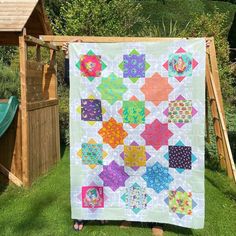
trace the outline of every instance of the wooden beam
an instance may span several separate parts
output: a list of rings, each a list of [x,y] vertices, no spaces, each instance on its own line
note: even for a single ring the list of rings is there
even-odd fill
[[[42,46],[43,47],[45,47],[56,51],[60,49],[56,46],[50,43],[45,42],[32,36],[26,35],[24,37],[25,42],[27,42]]]
[[[222,137],[218,114],[216,102],[214,96],[214,94],[211,82],[210,65],[209,59],[209,55],[207,52],[206,57],[206,77],[207,89],[210,103],[211,111],[212,116],[213,120],[214,131],[216,136],[216,143],[219,157],[220,163],[220,165],[222,169],[226,169],[225,154],[224,150]]]
[[[206,133],[206,142],[209,143],[210,143],[210,139],[209,124],[209,115],[208,104],[208,100],[207,85],[207,81],[206,81],[205,96],[205,100],[206,98],[205,103],[205,115],[206,113],[205,117]]]
[[[24,29],[22,33],[22,36],[19,37],[19,48],[20,68],[21,92],[21,101],[22,121],[22,173],[22,179],[25,186],[29,186],[30,185],[29,174],[29,131],[28,122],[27,101],[28,101],[27,94],[27,78],[26,80],[27,68],[26,64],[27,58],[27,45],[25,41],[26,30]]]
[[[58,105],[58,99],[51,99],[49,100],[41,101],[29,103],[27,105],[27,110],[30,111],[40,109],[46,107]]]
[[[45,9],[44,2],[43,0],[39,0],[39,1],[36,7],[36,12],[37,10],[39,14],[39,18],[42,24],[45,34],[53,34],[53,32],[50,25],[50,22],[46,13]]]
[[[40,49],[41,46],[37,44],[36,47],[36,60],[37,62],[41,62],[41,47]]]
[[[81,40],[82,42],[91,43],[109,43],[128,42],[158,42],[178,40],[182,39],[180,38],[168,38],[148,37],[109,37],[89,36],[64,36],[46,35],[40,35],[40,39],[46,42],[50,42],[53,43],[58,46],[62,46],[64,42],[71,42],[77,40]],[[181,38],[187,40],[192,38]],[[208,39],[210,38],[205,38]]]
[[[23,182],[13,174],[1,164],[0,165],[0,170],[4,175],[8,177],[8,179],[16,185],[20,187],[23,186]]]
[[[216,86],[216,91],[218,95],[219,101],[219,105],[222,112],[223,119],[226,124],[226,122],[225,115],[223,105],[223,100],[221,91],[221,87],[219,75],[217,59],[216,51],[214,42],[214,38],[212,37],[210,38],[211,42],[209,46],[209,50],[210,64],[213,77],[212,79],[213,79]]]
[[[211,80],[210,78],[210,80],[216,103],[220,120],[220,123],[222,131],[223,137],[223,141],[225,142],[226,150],[226,157],[225,155],[226,163],[226,168],[228,176],[234,180],[236,183],[236,171],[232,153],[228,137],[227,129],[225,123],[222,110],[220,105],[220,101],[219,96],[217,89],[212,73],[210,73]]]

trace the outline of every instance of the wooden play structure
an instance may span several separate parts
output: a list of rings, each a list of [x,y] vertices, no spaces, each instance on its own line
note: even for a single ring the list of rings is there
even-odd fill
[[[7,176],[11,181],[20,186],[29,186],[39,176],[44,173],[60,159],[59,115],[58,108],[57,82],[56,71],[56,52],[61,47],[64,42],[70,42],[79,38],[84,42],[133,42],[137,41],[148,42],[174,40],[169,38],[150,38],[108,37],[53,36],[45,13],[42,0],[5,0],[0,2],[0,45],[18,45],[19,47],[21,94],[20,102],[20,106],[13,122],[10,127],[0,139],[0,171]],[[215,47],[213,38],[208,38],[210,44],[207,49],[206,58],[206,71],[207,97],[210,103],[211,111],[217,142],[217,147],[219,155],[221,167],[227,171],[228,176],[236,182],[236,172],[227,132],[220,83],[217,65]],[[50,51],[49,64],[42,63],[40,54],[42,46],[46,48]],[[34,60],[28,60],[28,46],[34,47],[36,56]]]
[[[44,43],[36,38],[41,34],[51,34],[51,30],[46,16],[44,12],[42,1],[31,0],[15,1],[0,1],[0,45],[19,45],[19,51],[20,76],[21,90],[20,106],[13,122],[10,127],[0,139],[0,171],[7,176],[11,181],[20,186],[29,186],[38,177],[44,173],[60,159],[60,146],[58,100],[57,91],[56,63],[55,58],[58,47],[50,44]],[[45,64],[41,62],[40,53],[42,47],[46,47],[50,52],[49,64]],[[36,57],[33,61],[28,59],[28,46],[34,47],[36,53]],[[27,37],[26,33],[33,35]]]

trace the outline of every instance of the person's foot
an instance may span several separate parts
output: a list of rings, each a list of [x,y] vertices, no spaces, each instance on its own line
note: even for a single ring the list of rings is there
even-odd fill
[[[101,224],[103,225],[108,223],[108,220],[101,220]]]
[[[152,235],[155,236],[163,236],[164,235],[163,228],[159,226],[153,226],[152,229]]]
[[[131,221],[122,221],[120,225],[120,228],[127,228],[131,227],[132,223]]]
[[[81,231],[83,229],[84,225],[83,226],[83,221],[78,220],[74,220],[74,222],[73,227],[75,231]]]

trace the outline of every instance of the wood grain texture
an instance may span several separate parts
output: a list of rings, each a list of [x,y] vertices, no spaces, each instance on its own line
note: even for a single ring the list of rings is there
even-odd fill
[[[30,17],[36,6],[38,1],[37,0],[27,1],[18,0],[16,1],[9,1],[3,0],[5,1],[0,1],[0,31],[5,31],[8,29],[15,29],[15,31],[21,32],[26,23]]]
[[[210,104],[211,109],[211,113],[213,121],[214,130],[216,137],[216,141],[219,158],[221,168],[224,169],[226,169],[225,153],[223,143],[222,134],[221,130],[219,117],[218,113],[217,106],[211,81],[211,72],[209,55],[208,53],[206,56],[206,80],[208,93]]]
[[[90,36],[67,36],[49,35],[40,35],[40,39],[44,40],[44,41],[53,43],[58,46],[62,46],[64,42],[72,42],[76,40],[81,40],[82,42],[89,43],[113,43],[132,42],[156,42],[171,41],[176,40],[183,39],[187,40],[192,38],[170,38],[150,37],[110,37]],[[209,38],[204,38],[207,39],[211,39]]]
[[[46,107],[30,111],[29,112],[29,131],[30,129],[29,138],[29,153],[30,161],[29,159],[30,174],[29,178],[30,178],[29,182],[32,183],[36,178],[45,173],[59,160],[59,151],[58,153],[59,148],[58,144],[59,136],[56,137],[58,126],[58,105],[54,105],[52,106]]]
[[[34,0],[30,1],[24,0],[17,0],[13,1],[0,0],[0,45],[18,45],[18,41],[19,33],[23,33],[22,32],[25,27],[27,30],[27,34],[37,37],[42,34],[52,34],[50,23],[45,11],[44,6],[43,0]]]
[[[21,106],[22,109],[21,112],[22,141],[22,180],[25,186],[29,186],[30,185],[29,178],[29,134],[28,117],[27,106],[28,100],[28,96],[27,75],[27,47],[26,43],[24,39],[24,36],[26,33],[24,29],[23,34],[23,35],[19,37],[19,48],[20,68],[21,92]]]

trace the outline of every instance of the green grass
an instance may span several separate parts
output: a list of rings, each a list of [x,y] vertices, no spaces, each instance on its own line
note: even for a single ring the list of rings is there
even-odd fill
[[[72,230],[72,222],[70,218],[70,204],[69,193],[70,189],[69,182],[69,151],[65,148],[61,162],[45,176],[38,179],[31,188],[27,189],[18,188],[12,185],[5,188],[1,186],[0,197],[0,235],[5,236],[25,236],[48,235],[52,236],[71,235],[79,235]],[[202,230],[193,230],[169,225],[165,225],[165,236],[178,235],[227,236],[235,235],[236,230],[236,226],[235,222],[236,218],[235,214],[236,206],[236,186],[232,183],[222,174],[206,170],[206,213],[205,228]],[[118,229],[119,222],[111,222],[107,225],[103,226],[96,222],[90,222],[84,229],[80,235],[99,236],[115,236],[141,235],[145,236],[151,234],[150,228],[145,224],[136,223],[131,229]]]

